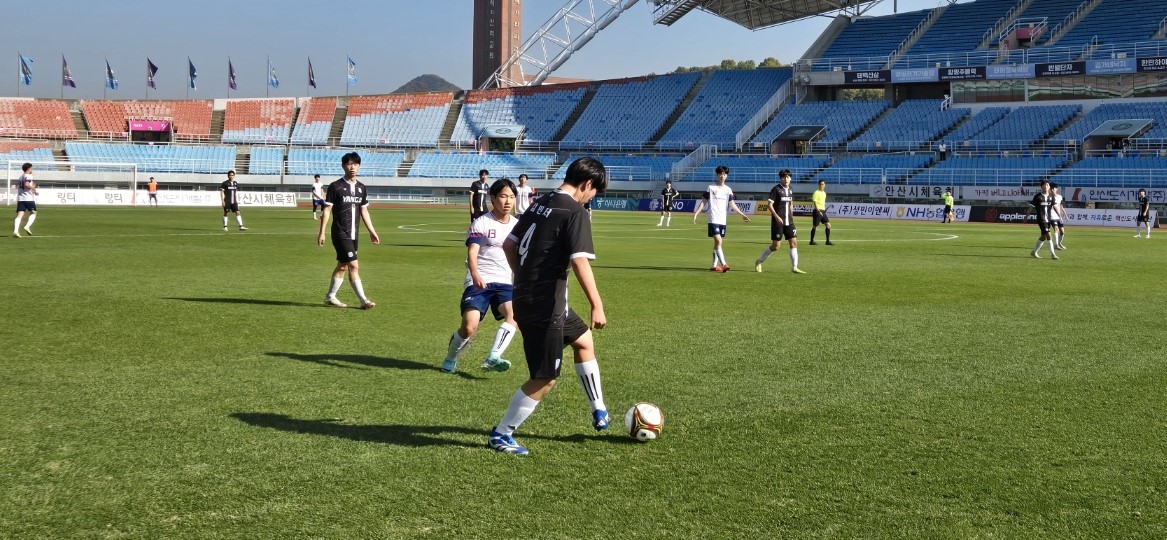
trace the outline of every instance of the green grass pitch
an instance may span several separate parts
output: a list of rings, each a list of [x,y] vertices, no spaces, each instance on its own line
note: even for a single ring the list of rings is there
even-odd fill
[[[1167,538],[1167,280],[1164,276],[1166,234],[1135,240],[1130,229],[1069,228],[1060,261],[1031,259],[1035,226],[836,220],[831,246],[809,246],[809,219],[799,219],[803,276],[791,275],[785,246],[758,275],[751,267],[769,237],[766,220],[731,221],[726,249],[732,272],[712,274],[704,223],[678,213],[669,229],[655,227],[657,214],[597,212],[595,273],[611,325],[595,335],[614,430],[593,432],[587,404],[571,369],[517,435],[533,454],[520,458],[490,451],[484,440],[526,374],[519,337],[506,353],[516,368],[502,374],[477,370],[498,324],[489,319],[452,376],[436,369],[458,320],[466,212],[426,208],[373,210],[382,245],[361,241],[362,278],[376,310],[326,308],[321,302],[334,261],[331,247],[315,247],[315,225],[308,210],[244,209],[248,232],[221,232],[217,209],[46,207],[29,238],[0,238],[4,314],[0,332],[0,538]],[[663,439],[642,445],[622,435],[623,412],[636,401],[654,401],[667,414]],[[573,284],[572,305],[586,317],[586,301]],[[339,297],[356,302],[346,283]]]

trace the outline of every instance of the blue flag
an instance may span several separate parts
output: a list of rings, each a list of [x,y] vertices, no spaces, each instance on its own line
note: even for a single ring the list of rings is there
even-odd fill
[[[348,85],[353,86],[357,84],[356,71],[356,66],[355,62],[350,58],[352,57],[347,57],[348,64],[347,73]]]
[[[106,62],[107,66],[106,73],[106,80],[105,87],[114,90],[118,90],[118,82],[112,69],[107,59]]]
[[[268,84],[273,88],[279,88],[279,82],[276,71],[274,67],[271,63],[269,57],[268,62],[268,71],[269,77]]]
[[[147,56],[147,87],[156,89],[156,85],[154,79],[155,75],[159,68],[151,62]]]
[[[189,76],[188,74],[189,82],[189,89],[197,89],[196,84],[197,70],[188,56],[188,62]]]
[[[310,57],[308,59],[308,85],[313,88],[317,88],[316,81],[314,76],[314,72]]]
[[[67,65],[67,62],[62,54],[62,86],[68,86],[76,89],[76,85],[74,80]]]
[[[235,71],[229,57],[229,64],[228,83],[229,89],[235,90],[237,88]]]
[[[22,54],[18,54],[21,65],[21,80],[24,85],[31,85],[32,79],[31,65],[33,60]]]

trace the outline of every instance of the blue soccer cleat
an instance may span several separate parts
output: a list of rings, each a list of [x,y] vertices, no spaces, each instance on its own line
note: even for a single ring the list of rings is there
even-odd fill
[[[445,359],[442,363],[440,368],[442,372],[449,373],[455,373],[456,369],[457,359]]]
[[[511,435],[504,435],[492,430],[488,439],[488,443],[489,447],[498,451],[510,454],[519,455],[526,455],[530,453],[526,448],[518,444]]]
[[[593,413],[593,427],[598,431],[607,430],[610,424],[610,419],[607,410],[595,410]]]

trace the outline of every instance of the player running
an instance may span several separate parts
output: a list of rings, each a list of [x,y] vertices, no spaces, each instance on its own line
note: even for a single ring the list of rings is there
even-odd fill
[[[750,218],[740,210],[736,204],[732,189],[726,185],[729,169],[725,166],[719,166],[715,169],[716,183],[708,186],[702,196],[702,200],[698,202],[694,212],[693,224],[704,207],[708,206],[709,214],[707,230],[708,236],[713,238],[713,265],[709,270],[721,273],[728,272],[730,268],[723,253],[723,243],[727,230],[726,220],[727,216],[727,211],[730,207],[743,218],[744,222],[749,222]]]
[[[441,371],[455,373],[458,356],[476,333],[489,307],[496,320],[502,320],[489,353],[481,368],[485,370],[502,372],[510,369],[511,363],[501,357],[515,335],[516,327],[512,307],[513,283],[512,272],[502,247],[504,241],[518,222],[518,218],[511,215],[516,203],[516,186],[508,179],[504,178],[494,182],[489,189],[492,211],[474,220],[468,229],[467,244],[467,270],[461,304],[462,324],[450,338],[447,355],[441,366]]]
[[[791,271],[796,274],[806,274],[798,267],[797,232],[793,221],[794,213],[793,207],[794,201],[794,193],[790,185],[792,173],[785,169],[780,172],[780,184],[774,186],[768,196],[768,206],[771,217],[771,244],[764,249],[755,263],[755,269],[758,273],[763,271],[763,264],[770,255],[779,249],[783,238],[788,239],[791,264]]]
[[[673,202],[680,193],[673,188],[671,181],[666,181],[665,185],[661,192],[660,200],[661,208],[661,217],[657,227],[664,226],[668,227],[671,223],[671,218]]]
[[[530,377],[513,395],[501,420],[489,436],[488,445],[493,449],[510,454],[525,455],[529,451],[514,440],[513,433],[534,411],[544,397],[553,387],[560,373],[564,346],[570,345],[574,353],[575,370],[592,408],[592,425],[597,430],[607,429],[610,422],[603,396],[600,374],[590,327],[568,306],[567,284],[568,267],[573,270],[585,296],[591,305],[591,328],[604,328],[607,323],[603,305],[589,262],[595,257],[590,224],[582,205],[607,189],[608,181],[604,165],[593,158],[579,158],[569,166],[564,183],[555,190],[539,198],[521,218],[504,243],[503,248],[514,274],[514,314],[524,339],[524,349]]]
[[[346,175],[330,184],[326,192],[325,207],[321,214],[317,244],[323,247],[325,240],[325,230],[331,217],[336,214],[331,229],[331,239],[338,261],[331,278],[330,287],[324,299],[325,304],[337,307],[348,307],[336,297],[347,271],[350,284],[359,299],[361,309],[370,309],[377,305],[366,297],[359,274],[358,249],[359,218],[364,224],[374,245],[379,244],[380,240],[375,230],[369,212],[366,186],[356,178],[362,161],[358,153],[351,152],[342,156],[341,163]]]

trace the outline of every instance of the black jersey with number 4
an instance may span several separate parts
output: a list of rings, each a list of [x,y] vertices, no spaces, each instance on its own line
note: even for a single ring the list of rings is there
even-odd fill
[[[513,299],[517,319],[539,323],[546,323],[567,311],[567,278],[571,260],[578,257],[595,258],[589,218],[584,207],[569,195],[558,189],[538,198],[522,216],[508,238],[518,244],[519,268],[515,276]]]
[[[228,205],[237,204],[238,202],[237,194],[238,188],[238,183],[234,180],[227,180],[221,183],[220,190],[223,195],[223,204]]]
[[[341,178],[328,185],[325,204],[332,207],[332,219],[331,233],[334,238],[356,240],[359,230],[359,224],[361,220],[361,208],[368,204],[367,191],[363,183],[356,181],[351,184],[343,178]]]
[[[1053,198],[1051,194],[1045,194],[1038,192],[1033,198],[1030,204],[1036,208],[1037,212],[1037,219],[1039,223],[1049,223],[1051,219],[1051,211],[1053,207]]]

